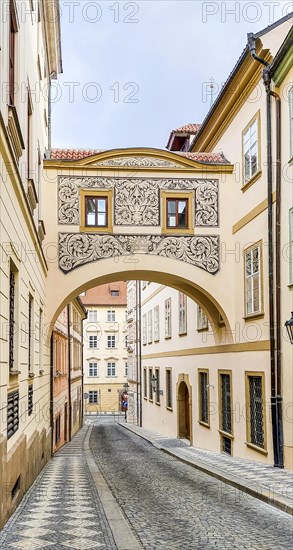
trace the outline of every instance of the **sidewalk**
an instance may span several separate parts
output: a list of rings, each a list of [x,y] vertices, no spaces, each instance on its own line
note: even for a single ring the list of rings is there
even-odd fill
[[[286,512],[293,515],[293,473],[287,470],[281,470],[274,467],[256,462],[238,458],[230,457],[221,453],[201,449],[194,447],[190,447],[186,440],[176,439],[130,424],[123,422],[118,422],[122,427],[134,433],[148,441],[156,447],[166,453],[230,485]]]

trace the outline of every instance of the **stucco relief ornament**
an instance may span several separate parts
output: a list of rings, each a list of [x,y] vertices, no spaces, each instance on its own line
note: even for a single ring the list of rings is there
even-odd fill
[[[111,159],[99,162],[96,164],[100,166],[127,167],[148,167],[146,168],[155,167],[180,168],[182,168],[182,165],[176,163],[171,161],[162,159],[161,158],[137,156],[135,157],[124,157]]]
[[[59,233],[59,266],[63,272],[67,273],[80,266],[95,261],[103,259],[136,254],[144,254],[161,256],[191,264],[204,270],[211,274],[216,274],[219,270],[219,236],[197,236],[193,237],[187,236],[174,237],[164,236],[157,236],[125,235],[121,236],[67,233]]]
[[[159,202],[158,185],[150,180],[121,180],[116,182],[115,186],[114,209],[114,221],[115,225],[137,225],[154,226],[159,225]]]

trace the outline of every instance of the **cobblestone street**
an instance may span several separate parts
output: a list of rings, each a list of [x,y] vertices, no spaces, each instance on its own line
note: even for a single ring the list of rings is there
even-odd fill
[[[190,549],[203,550],[222,549],[279,550],[291,548],[292,542],[292,518],[287,514],[277,510],[167,455],[136,435],[125,430],[111,419],[102,419],[93,425],[90,441],[90,449],[100,470],[123,511],[125,519],[144,549]],[[111,518],[103,509],[103,499],[97,478],[94,482],[85,449],[86,427],[50,461],[1,533],[1,549],[14,549],[32,550],[46,548],[61,550],[66,548],[79,549],[118,549],[139,548],[139,544],[132,546],[127,543],[117,545],[112,530]]]

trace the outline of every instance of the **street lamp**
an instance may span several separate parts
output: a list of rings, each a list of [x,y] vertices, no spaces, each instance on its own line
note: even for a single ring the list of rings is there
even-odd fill
[[[286,321],[285,323],[285,327],[286,327],[289,338],[291,344],[293,344],[293,311],[291,314],[291,319]]]

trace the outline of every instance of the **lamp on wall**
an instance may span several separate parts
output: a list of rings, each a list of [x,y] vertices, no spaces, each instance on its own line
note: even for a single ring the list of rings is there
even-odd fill
[[[289,338],[291,344],[293,344],[293,311],[291,314],[291,319],[287,320],[285,323],[285,327],[286,327]]]

